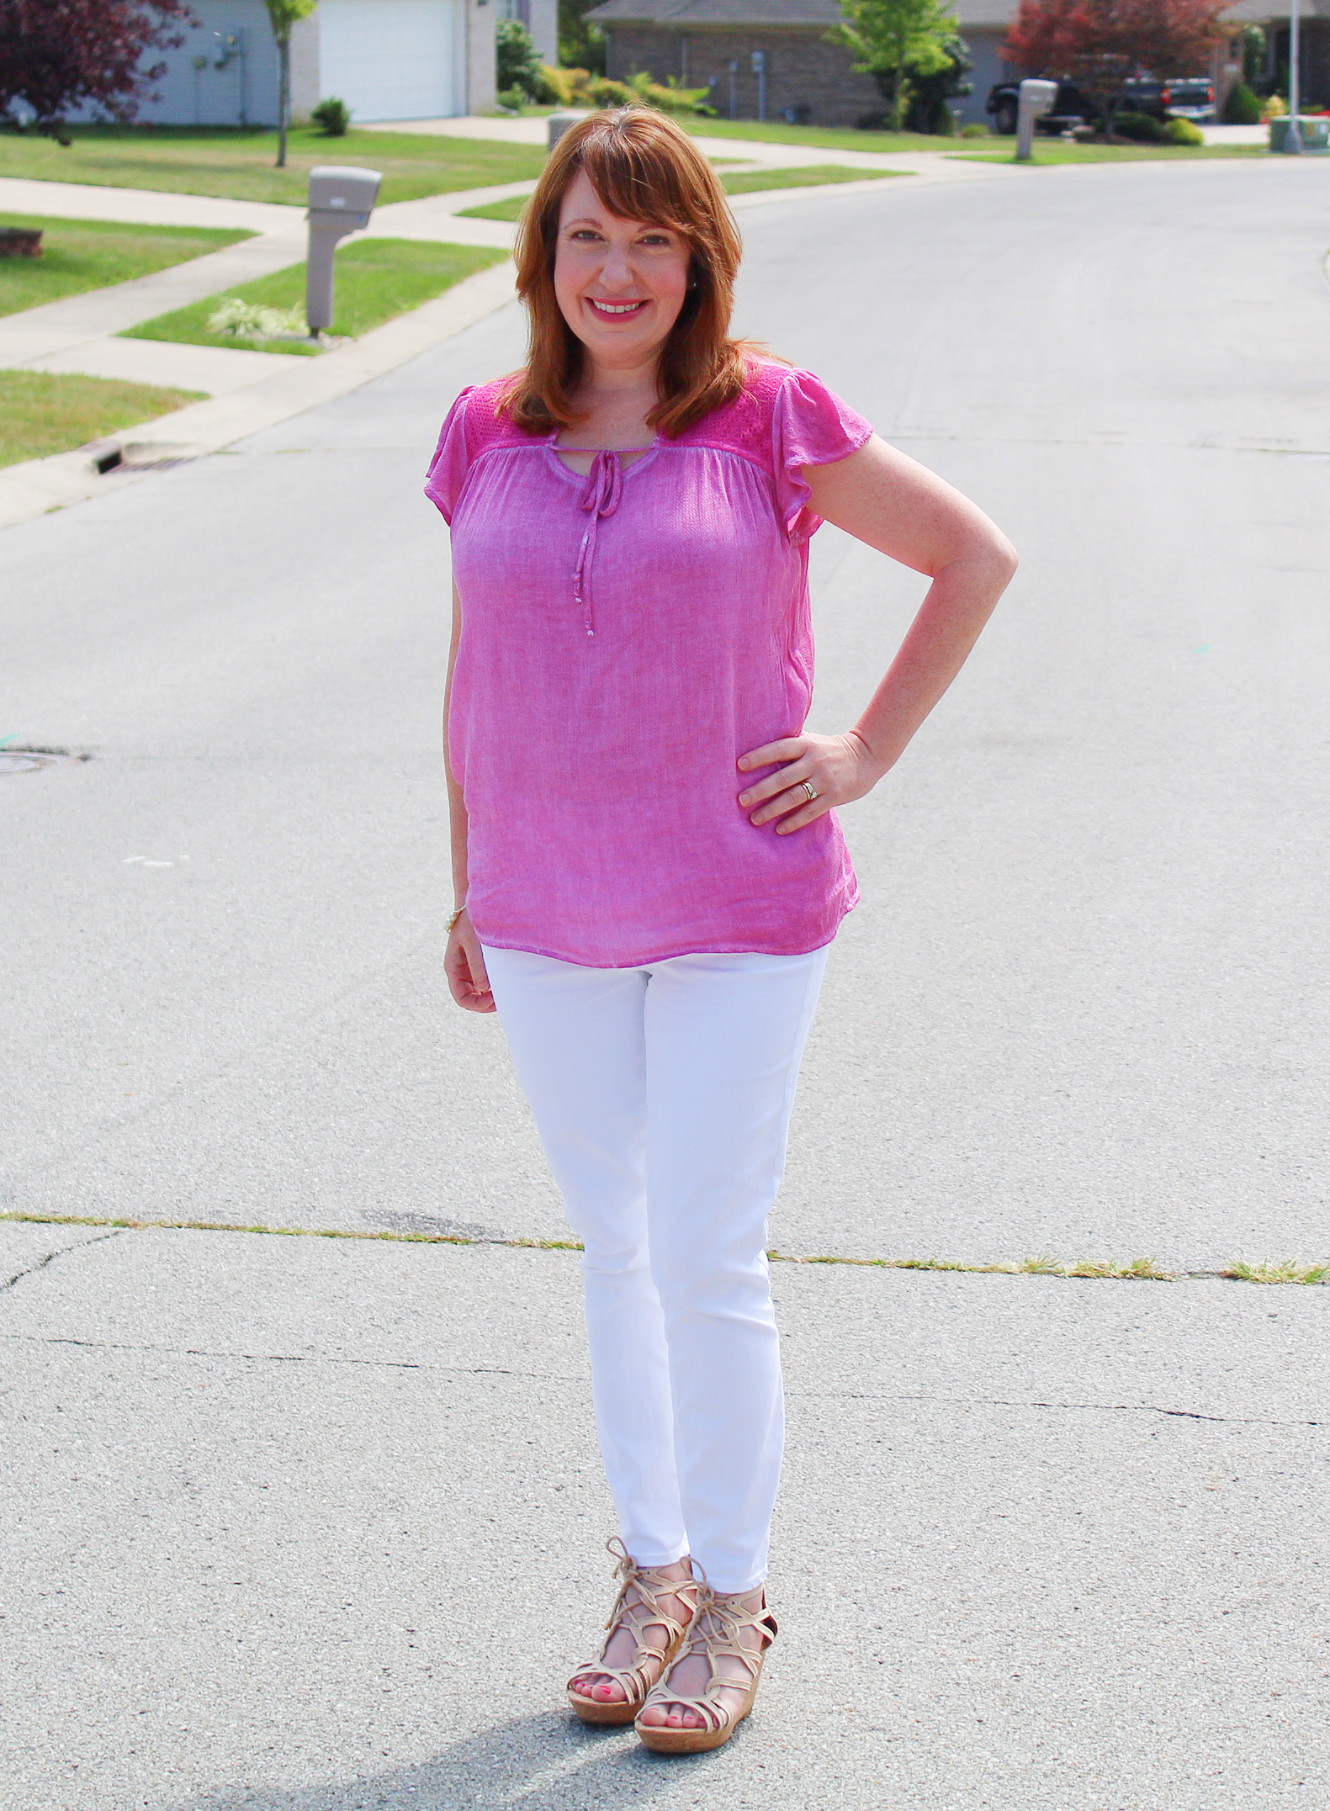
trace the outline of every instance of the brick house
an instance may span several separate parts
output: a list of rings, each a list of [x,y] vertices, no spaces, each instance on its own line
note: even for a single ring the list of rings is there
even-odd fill
[[[883,110],[883,100],[874,78],[855,72],[849,49],[827,41],[827,32],[842,18],[835,0],[607,0],[587,15],[606,33],[607,74],[616,79],[643,69],[659,81],[670,75],[690,88],[710,86],[712,102],[722,117],[797,121],[847,127]],[[992,84],[1014,73],[998,53],[1017,0],[959,0],[954,9],[974,63],[972,93],[952,102],[960,121],[986,121],[983,102]],[[755,56],[765,61],[765,90],[755,62]]]
[[[850,51],[825,39],[841,15],[835,0],[606,0],[587,15],[606,33],[607,73],[617,79],[642,69],[660,81],[669,76],[690,87],[711,87],[711,101],[722,117],[851,126],[884,107],[874,79],[855,72]],[[960,123],[987,123],[984,102],[993,84],[1028,73],[1002,60],[1001,47],[1017,9],[1017,0],[955,0],[954,12],[974,66],[970,74],[971,93],[950,103]],[[1300,75],[1306,105],[1330,105],[1330,0],[1302,0]],[[1288,12],[1266,0],[1237,0],[1225,16],[1236,27],[1256,23],[1266,30],[1270,73],[1288,58]],[[1211,70],[1219,103],[1241,71],[1241,41],[1237,35],[1216,51]],[[765,93],[753,59],[765,62]],[[1176,76],[1201,71],[1169,71]]]

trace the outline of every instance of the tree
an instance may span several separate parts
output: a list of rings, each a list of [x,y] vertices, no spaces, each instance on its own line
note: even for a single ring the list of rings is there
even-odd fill
[[[1023,68],[1072,81],[1103,110],[1106,137],[1111,137],[1125,82],[1148,72],[1162,80],[1206,66],[1216,41],[1226,35],[1219,18],[1229,9],[1230,0],[1023,0],[1001,54]]]
[[[164,63],[145,65],[144,58],[153,50],[179,47],[184,41],[183,26],[197,23],[184,0],[0,0],[0,120],[10,114],[15,105],[32,112],[32,128],[69,145],[65,122],[68,112],[90,106],[121,122],[130,122],[167,68]]]
[[[496,90],[500,97],[516,88],[529,99],[539,101],[545,98],[545,85],[541,61],[527,27],[517,20],[500,21],[496,29]]]
[[[593,74],[605,74],[606,57],[604,34],[596,24],[584,16],[591,7],[600,4],[600,0],[558,0],[558,60],[563,67],[584,69]]]
[[[290,110],[290,36],[294,24],[314,12],[318,0],[265,0],[279,59],[278,129],[279,135],[277,167],[285,167]]]
[[[905,118],[905,130],[928,134],[952,135],[956,130],[954,118],[947,104],[950,99],[970,95],[974,85],[967,79],[974,66],[965,39],[954,36],[945,45],[948,61],[940,71],[925,75],[912,68],[906,70],[909,95]]]
[[[855,69],[874,75],[888,105],[888,122],[891,129],[900,131],[912,77],[929,78],[951,68],[948,44],[958,33],[957,21],[943,0],[840,0],[844,23],[832,29],[828,38],[846,44],[855,54]]]

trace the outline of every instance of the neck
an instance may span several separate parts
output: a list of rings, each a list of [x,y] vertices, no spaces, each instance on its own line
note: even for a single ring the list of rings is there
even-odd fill
[[[579,388],[579,401],[587,406],[620,412],[634,407],[644,415],[655,403],[659,394],[659,359],[655,355],[641,363],[625,367],[607,366],[593,359],[588,355]]]

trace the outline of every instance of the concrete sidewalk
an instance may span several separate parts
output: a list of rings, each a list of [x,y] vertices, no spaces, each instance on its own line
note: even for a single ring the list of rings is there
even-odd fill
[[[8,1485],[4,1551],[6,1811],[500,1811],[617,1811],[625,1805],[780,1811],[1278,1811],[1327,1802],[1325,1590],[1330,1293],[1209,1284],[1087,1283],[776,1267],[791,1425],[770,1598],[782,1626],[751,1723],[718,1755],[685,1762],[648,1758],[630,1733],[584,1731],[563,1708],[561,1683],[595,1638],[611,1597],[602,1542],[613,1529],[589,1415],[576,1260],[560,1252],[0,1225],[0,1294]]]

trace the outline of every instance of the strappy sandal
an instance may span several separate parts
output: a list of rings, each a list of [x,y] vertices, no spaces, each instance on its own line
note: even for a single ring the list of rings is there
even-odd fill
[[[617,1559],[614,1576],[622,1582],[605,1628],[608,1632],[599,1659],[577,1669],[570,1677],[567,1689],[571,1707],[583,1722],[602,1725],[625,1725],[631,1723],[645,1702],[651,1683],[644,1670],[654,1663],[664,1672],[685,1636],[688,1625],[663,1612],[658,1599],[664,1596],[678,1597],[693,1611],[700,1588],[693,1579],[667,1579],[660,1569],[638,1568],[617,1538],[606,1543],[607,1550]],[[625,1693],[622,1702],[588,1698],[575,1690],[575,1681],[593,1674],[615,1681]],[[631,1662],[623,1666],[606,1665],[603,1655],[619,1629],[628,1628],[637,1643]],[[665,1647],[651,1646],[643,1637],[652,1629],[663,1630]]]
[[[700,1729],[644,1725],[640,1715],[635,1719],[636,1731],[645,1746],[653,1752],[673,1754],[707,1752],[725,1744],[752,1709],[767,1649],[778,1632],[776,1620],[765,1608],[750,1612],[741,1607],[741,1597],[717,1596],[705,1582],[699,1588],[693,1619],[679,1648],[648,1694],[643,1708],[675,1705],[693,1711],[702,1721]],[[690,1656],[706,1657],[711,1673],[704,1691],[694,1694],[680,1693],[670,1687],[671,1672]],[[723,1686],[744,1693],[741,1704],[731,1709],[717,1694]],[[755,1630],[762,1638],[756,1649],[743,1645],[739,1636],[746,1630]],[[717,1661],[737,1661],[741,1670],[738,1674],[718,1670]]]

